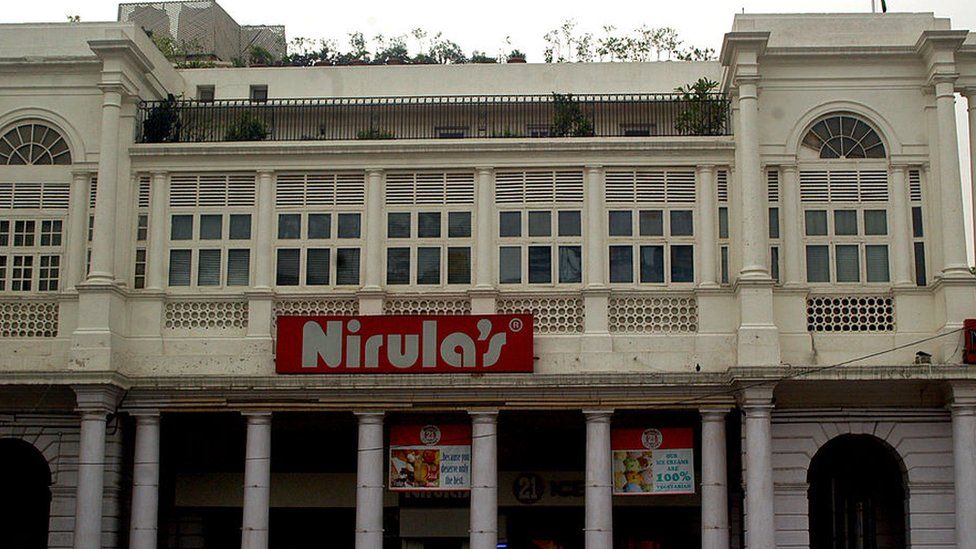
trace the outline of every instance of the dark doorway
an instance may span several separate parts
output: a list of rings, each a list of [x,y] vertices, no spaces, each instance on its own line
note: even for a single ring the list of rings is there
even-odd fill
[[[811,549],[898,549],[906,547],[905,524],[906,493],[901,463],[892,450],[877,438],[867,435],[843,435],[832,440],[822,447],[813,458],[808,475]]]
[[[3,546],[9,549],[42,549],[47,547],[51,494],[49,486],[51,482],[49,466],[43,455],[30,443],[17,439],[0,439],[0,484],[3,488],[4,497],[0,499],[0,530],[3,534]]]

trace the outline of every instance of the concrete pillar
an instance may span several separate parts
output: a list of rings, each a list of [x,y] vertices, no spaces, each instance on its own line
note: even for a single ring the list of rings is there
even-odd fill
[[[74,387],[79,411],[81,416],[73,545],[74,549],[96,549],[102,547],[102,522],[105,456],[106,423],[108,414],[113,413],[121,397],[122,391],[115,386],[94,385]]]
[[[717,219],[718,215],[716,191],[716,171],[714,165],[698,165],[696,175],[698,202],[698,226],[696,230],[699,236],[699,286],[705,288],[713,288],[718,286],[716,261],[717,257]]]
[[[701,483],[702,549],[729,549],[729,532],[726,445],[726,435],[725,422],[727,413],[727,409],[702,409],[701,413],[702,419],[702,478]]]
[[[116,235],[118,228],[116,224],[116,213],[119,178],[120,115],[123,100],[126,94],[123,86],[116,84],[100,85],[103,93],[100,133],[98,176],[95,211],[95,221],[92,246],[91,269],[87,280],[94,282],[111,283],[115,280],[114,256]]]
[[[244,497],[242,531],[242,549],[267,549],[270,505],[271,421],[273,415],[269,412],[248,412],[244,414],[247,421],[247,431],[244,482]]]
[[[781,166],[782,172],[782,179],[780,187],[780,206],[782,211],[781,235],[783,243],[781,254],[783,266],[783,280],[784,286],[792,286],[805,284],[805,274],[802,269],[804,252],[802,240],[803,230],[803,218],[799,192],[799,173],[796,165],[789,164]]]
[[[912,259],[914,255],[912,248],[912,232],[910,200],[909,194],[908,167],[901,165],[892,165],[889,189],[891,200],[891,208],[888,228],[891,240],[891,249],[889,255],[891,263],[891,281],[895,286],[904,287],[914,286],[914,281],[912,275]]]
[[[612,410],[583,410],[586,426],[585,515],[585,548],[590,549],[608,549],[613,546],[612,523],[611,433],[611,422]]]
[[[92,174],[88,170],[72,171],[72,182],[70,190],[69,219],[66,233],[67,247],[65,255],[65,289],[72,289],[85,279],[86,261],[87,229],[89,192],[89,186]]]
[[[255,256],[255,269],[254,290],[270,290],[274,283],[274,242],[276,238],[274,217],[275,213],[274,202],[274,172],[269,170],[262,170],[257,173],[257,214],[254,252]]]
[[[378,291],[382,288],[384,271],[383,249],[385,220],[383,204],[384,200],[383,191],[383,171],[375,170],[367,170],[367,188],[365,224],[365,281],[364,290]]]
[[[739,278],[764,280],[770,278],[767,256],[768,241],[766,181],[760,169],[759,130],[758,76],[741,76],[736,79],[738,90],[739,133],[736,137],[736,142],[740,150],[738,171],[741,186],[742,220],[741,224],[742,238],[742,267]]]
[[[147,257],[146,289],[161,290],[168,284],[166,267],[169,261],[166,255],[168,240],[167,230],[168,222],[169,177],[166,171],[157,171],[152,174],[150,189],[151,190],[149,224],[149,237]]]
[[[130,549],[155,549],[157,545],[158,526],[160,428],[160,416],[158,410],[133,412],[136,421],[135,450],[133,466],[133,481],[131,507],[130,536]]]
[[[476,226],[474,258],[475,264],[475,288],[481,290],[494,290],[494,259],[497,253],[494,249],[494,225],[495,212],[493,190],[493,169],[485,167],[479,167],[476,171],[477,199],[475,216]]]
[[[969,272],[963,218],[960,167],[956,122],[954,86],[955,77],[936,78],[935,85],[938,134],[939,168],[940,172],[942,220],[943,278],[963,277],[968,278],[972,276]]]
[[[470,549],[496,549],[498,536],[497,502],[498,496],[497,457],[497,411],[470,411],[472,423],[472,465],[470,507]]]
[[[976,473],[976,382],[957,382],[952,384],[952,402],[950,406],[952,418],[955,489],[956,547],[969,549],[976,548]]]
[[[604,169],[600,166],[587,166],[585,170],[586,174],[585,215],[583,238],[586,269],[586,288],[605,288],[607,284],[608,269],[606,264],[607,248],[607,233],[605,219],[607,215],[604,205]]]
[[[746,547],[750,549],[775,549],[774,500],[771,440],[771,412],[773,408],[772,387],[763,386],[745,390],[742,394],[740,403],[745,415],[745,442],[746,446],[745,467]]]
[[[976,88],[968,88],[965,90],[968,106],[968,117],[970,152],[969,160],[971,172],[971,197],[974,213],[976,210]],[[976,249],[976,213],[973,214],[974,229],[974,249]]]
[[[364,412],[356,414],[358,419],[358,448],[355,541],[355,549],[382,549],[383,543],[384,448],[383,431],[383,412]]]

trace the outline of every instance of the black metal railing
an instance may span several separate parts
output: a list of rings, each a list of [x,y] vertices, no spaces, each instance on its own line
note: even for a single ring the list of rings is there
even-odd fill
[[[269,100],[265,102],[234,100],[207,102],[184,100],[144,102],[139,107],[140,120],[137,143],[187,143],[191,142],[345,140],[535,137],[635,137],[658,136],[717,136],[730,134],[728,98],[721,94],[690,98],[672,94],[571,95],[542,95],[383,97]]]

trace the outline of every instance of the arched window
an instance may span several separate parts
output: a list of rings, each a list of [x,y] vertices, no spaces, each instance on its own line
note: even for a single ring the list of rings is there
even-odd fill
[[[60,133],[54,129],[42,123],[31,122],[18,125],[7,131],[0,138],[0,165],[70,165],[72,161],[68,144]]]
[[[811,127],[802,142],[804,146],[818,152],[821,159],[878,159],[887,157],[885,147],[877,131],[868,123],[852,114],[834,114],[820,120]]]

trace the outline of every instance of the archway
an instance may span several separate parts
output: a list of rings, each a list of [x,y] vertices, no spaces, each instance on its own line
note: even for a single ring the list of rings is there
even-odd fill
[[[51,481],[50,470],[44,456],[32,445],[20,439],[0,439],[0,484],[3,488],[0,498],[0,529],[4,539],[3,546],[12,549],[41,549],[47,547],[51,493],[49,488]]]
[[[842,435],[825,444],[813,458],[808,474],[809,528],[811,549],[900,549],[906,547],[906,494],[903,468],[895,452],[877,438],[867,435]]]

